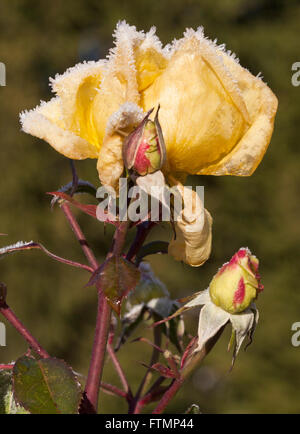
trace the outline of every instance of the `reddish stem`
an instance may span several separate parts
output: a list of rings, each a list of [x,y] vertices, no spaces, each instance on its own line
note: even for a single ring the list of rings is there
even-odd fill
[[[61,207],[77,239],[78,240],[83,251],[90,264],[94,270],[97,269],[98,265],[97,261],[82,231],[69,206],[65,201],[61,206]]]
[[[127,393],[121,390],[115,386],[107,383],[101,382],[100,387],[105,392],[127,399]]]
[[[95,333],[92,354],[83,401],[81,408],[81,413],[96,413],[97,411],[99,390],[101,381],[108,336],[110,327],[111,309],[106,300],[101,288],[98,288],[98,308]],[[124,244],[129,221],[125,221],[118,226],[115,232],[113,239],[112,246],[107,256],[107,258],[114,254],[115,255],[120,255]]]
[[[161,343],[161,329],[158,327],[153,329],[154,342],[152,345],[153,349],[149,366],[143,378],[135,396],[129,405],[129,409],[128,414],[135,414],[139,413],[141,409],[145,404],[138,404],[141,402],[140,398],[143,394],[145,389],[151,380],[152,374],[151,370],[151,366],[159,361],[159,356],[162,351],[160,347]],[[148,392],[147,395],[155,390],[164,380],[161,376],[154,384]]]
[[[82,413],[97,413],[99,391],[102,375],[104,363],[106,347],[110,324],[111,309],[106,300],[104,295],[98,287],[98,306],[95,332],[92,353],[84,395],[84,401],[82,405]]]
[[[122,254],[122,250],[124,246],[126,236],[128,228],[129,228],[130,222],[129,220],[121,222],[117,227],[116,230],[114,234],[112,245],[109,254],[108,252],[108,257],[112,255],[113,253],[115,256],[119,256]]]
[[[134,407],[132,413],[135,414],[139,414],[145,405],[156,400],[158,400],[169,387],[170,386],[166,386],[162,387],[161,384],[167,379],[164,377],[160,376],[154,383],[143,397],[139,399],[134,403]]]
[[[166,352],[165,350],[164,356],[167,361],[169,365],[169,366],[173,372],[176,379],[180,379],[181,377],[180,373],[178,369],[178,367],[171,353],[167,350]]]
[[[183,367],[180,372],[181,377],[173,381],[168,389],[163,396],[161,400],[157,406],[151,414],[161,414],[175,396],[178,390],[179,390],[186,379],[202,361],[208,354],[214,346],[218,340],[224,330],[225,326],[223,326],[217,333],[214,337],[212,337],[200,351],[192,354],[190,359],[186,361],[185,365]]]
[[[177,379],[173,381],[171,385],[165,393],[157,406],[152,413],[153,414],[161,414],[172,399],[173,399],[175,395],[182,385],[184,381],[183,379]]]
[[[125,374],[122,368],[110,343],[108,343],[107,348],[110,357],[115,367],[116,371],[118,374],[122,384],[125,392],[127,397],[128,395],[128,399],[132,398],[132,393],[128,382]]]
[[[45,349],[43,349],[36,339],[35,339],[22,323],[17,317],[15,314],[6,303],[3,303],[0,307],[0,312],[9,322],[23,337],[28,343],[33,350],[37,353],[43,358],[46,358],[51,357],[50,356]]]
[[[143,244],[152,228],[155,224],[155,222],[147,222],[140,224],[137,228],[137,230],[135,238],[127,254],[126,259],[130,261],[133,259],[143,245]]]
[[[155,343],[151,342],[149,339],[142,337],[140,337],[135,339],[130,343],[138,342],[142,342],[147,344],[153,348],[159,353],[164,353],[164,350],[160,348],[160,346]],[[156,330],[158,329],[153,329]]]
[[[111,310],[100,288],[98,286],[98,303],[96,325],[92,353],[85,390],[80,412],[83,413],[97,413],[99,391],[102,375],[105,356],[107,339],[110,325]],[[78,223],[70,209],[69,205],[67,203],[63,203],[61,207],[75,235],[79,242],[84,253],[90,264],[95,271],[98,267],[98,263]]]
[[[92,353],[86,385],[80,411],[82,413],[97,413],[99,391],[103,368],[108,336],[110,326],[111,310],[100,287],[98,287],[98,304],[96,324]],[[68,204],[64,202],[61,207],[73,231],[81,246],[83,251],[94,270],[98,269],[98,263],[77,221],[73,215]],[[107,256],[108,258],[111,254],[120,255],[124,244],[127,231],[130,222],[126,221],[119,224],[115,232],[111,249]]]
[[[14,365],[15,364],[0,364],[0,370],[9,370],[13,369]]]
[[[106,300],[101,288],[98,288],[98,308],[95,333],[91,360],[81,410],[82,413],[93,413],[97,412],[99,390],[101,381],[108,336],[110,327],[111,309]],[[116,255],[120,255],[124,244],[129,221],[121,222],[115,232],[113,239],[112,246],[107,256],[107,258],[114,254]],[[90,251],[87,251],[86,255],[90,255]],[[95,269],[99,268],[98,267],[97,261]],[[81,231],[81,240],[83,235]]]
[[[81,413],[93,413],[97,412],[99,390],[101,381],[108,336],[110,327],[111,309],[106,300],[101,288],[98,288],[98,308],[95,333],[92,354],[83,401],[81,408]],[[118,226],[114,234],[112,246],[107,256],[107,258],[113,254],[120,255],[124,244],[129,221],[125,221]]]
[[[154,390],[149,392],[142,398],[137,402],[134,414],[139,414],[143,408],[151,402],[159,400],[160,397],[165,393],[168,388],[167,386],[159,386],[154,389]]]
[[[53,259],[59,262],[78,268],[84,269],[92,273],[94,270],[93,268],[87,265],[79,263],[75,261],[63,258],[52,253],[43,246],[39,244],[37,244],[37,248],[41,249],[43,251],[49,256]]]

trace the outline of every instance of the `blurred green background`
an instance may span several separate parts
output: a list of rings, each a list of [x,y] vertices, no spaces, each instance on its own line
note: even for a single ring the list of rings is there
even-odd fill
[[[265,80],[278,96],[279,108],[272,143],[263,161],[253,176],[248,178],[228,177],[202,177],[193,181],[205,186],[205,204],[214,218],[212,256],[203,267],[196,269],[177,263],[167,256],[151,257],[151,263],[156,273],[167,285],[172,295],[179,297],[206,288],[213,274],[241,246],[247,246],[261,259],[261,273],[265,289],[257,303],[261,316],[254,342],[245,354],[242,350],[232,373],[228,373],[231,357],[226,351],[229,329],[214,350],[170,405],[169,411],[181,413],[192,403],[197,403],[204,413],[262,412],[275,413],[292,413],[300,411],[300,349],[291,345],[291,324],[300,320],[299,263],[300,239],[298,190],[300,182],[299,137],[300,114],[299,105],[300,89],[291,85],[292,64],[300,60],[299,39],[300,2],[296,0],[206,0],[112,1],[104,0],[50,1],[11,0],[0,2],[0,61],[7,65],[7,87],[0,87],[1,156],[0,161],[0,232],[9,235],[0,239],[1,245],[12,243],[20,239],[40,241],[53,252],[78,261],[82,260],[82,254],[59,208],[51,210],[46,192],[54,190],[70,181],[69,162],[43,142],[21,132],[18,117],[20,111],[36,106],[41,99],[49,100],[48,78],[80,61],[104,57],[112,44],[111,34],[118,20],[123,19],[145,31],[156,24],[158,35],[165,44],[180,36],[186,27],[204,26],[207,36],[217,39],[237,54],[242,64],[255,75],[261,71]],[[7,301],[51,354],[64,359],[77,371],[86,374],[91,349],[96,308],[96,294],[94,288],[84,288],[88,277],[86,273],[55,262],[37,250],[9,256],[0,262],[0,281],[6,282],[9,292]],[[131,343],[120,350],[120,358],[135,388],[144,372],[140,361],[148,362],[149,350],[144,343]],[[100,261],[110,244],[111,230],[104,232],[102,224],[75,211]],[[26,344],[7,323],[7,347],[0,347],[0,359],[2,363],[14,360],[26,350]],[[126,412],[126,405],[119,399],[103,395],[102,413]],[[94,161],[85,161],[77,164],[80,177],[98,184]],[[118,385],[118,379],[108,361],[105,367],[105,380]],[[168,238],[172,235],[166,226],[153,231],[152,239]],[[189,332],[197,333],[197,312],[188,316]]]

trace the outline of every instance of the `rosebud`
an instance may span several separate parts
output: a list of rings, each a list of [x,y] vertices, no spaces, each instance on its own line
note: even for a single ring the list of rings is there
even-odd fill
[[[263,290],[263,286],[260,282],[260,276],[258,272],[259,261],[256,257],[252,255],[249,249],[241,248],[231,259],[230,261],[222,266],[211,282],[209,289],[211,299],[215,305],[232,314],[239,313],[248,308],[251,303],[257,296],[259,292]]]
[[[148,119],[150,115],[153,111],[153,108],[149,111],[143,120],[139,125],[126,139],[123,146],[123,157],[124,163],[127,169],[132,169],[140,175],[142,176],[156,172],[163,166],[166,156],[166,150],[161,128],[158,119],[159,106],[155,116],[154,122]]]

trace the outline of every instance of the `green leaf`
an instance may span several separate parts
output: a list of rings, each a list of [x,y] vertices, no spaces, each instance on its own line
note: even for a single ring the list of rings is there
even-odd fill
[[[94,273],[88,283],[88,286],[95,285],[99,286],[105,295],[108,302],[117,314],[120,315],[121,305],[124,298],[129,292],[135,288],[139,281],[141,275],[140,270],[124,258],[117,256],[112,256],[101,266]]]
[[[68,367],[64,361],[53,358],[49,358],[37,360],[26,356],[22,356],[16,361],[13,371],[14,396],[17,402],[25,408],[31,413],[36,414],[74,414],[78,412],[81,395],[80,387],[76,378],[72,370]]]
[[[0,414],[28,414],[28,412],[21,406],[17,404],[13,396],[12,385],[12,371],[1,370],[0,373]]]

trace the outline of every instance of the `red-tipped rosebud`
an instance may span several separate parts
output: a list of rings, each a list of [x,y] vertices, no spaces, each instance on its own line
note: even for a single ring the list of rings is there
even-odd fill
[[[260,276],[258,272],[259,261],[256,257],[252,255],[249,249],[241,248],[231,259],[228,263],[224,264],[212,280],[209,287],[210,296],[213,303],[229,313],[233,314],[241,312],[248,308],[252,301],[256,298],[258,293],[263,290],[263,286],[260,282]]]
[[[127,169],[132,169],[141,176],[153,173],[161,169],[165,161],[166,155],[165,145],[162,132],[158,118],[159,106],[155,116],[154,122],[149,119],[150,114],[153,112],[153,108],[149,111],[143,120],[139,125],[125,140],[123,148],[123,157],[124,163]]]

